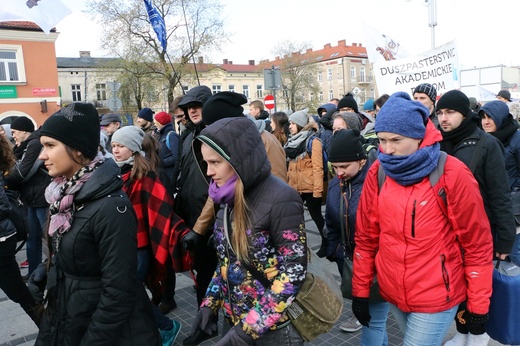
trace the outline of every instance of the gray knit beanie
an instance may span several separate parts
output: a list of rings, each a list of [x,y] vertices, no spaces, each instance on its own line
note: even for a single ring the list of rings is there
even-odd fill
[[[289,118],[289,122],[292,122],[299,126],[303,128],[304,127],[308,124],[309,120],[308,113],[308,109],[304,109],[304,110],[297,111],[291,114]]]
[[[117,130],[112,136],[111,143],[118,143],[130,149],[134,153],[142,151],[142,143],[144,136],[144,132],[139,128],[135,126],[126,126]]]

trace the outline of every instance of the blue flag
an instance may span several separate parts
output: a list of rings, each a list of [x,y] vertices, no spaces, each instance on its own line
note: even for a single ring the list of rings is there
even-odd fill
[[[164,19],[160,14],[157,9],[152,3],[151,0],[144,0],[145,6],[148,13],[149,20],[156,34],[158,39],[161,43],[164,52],[166,49],[167,43],[166,38],[166,28],[165,24]]]

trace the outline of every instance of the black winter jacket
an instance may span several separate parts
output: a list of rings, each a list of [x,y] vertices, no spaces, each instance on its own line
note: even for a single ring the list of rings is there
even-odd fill
[[[454,156],[463,162],[469,167],[479,139],[484,141],[482,146],[482,150],[474,172],[474,176],[478,183],[483,200],[486,212],[490,222],[494,243],[494,251],[501,253],[510,253],[516,234],[516,228],[512,210],[512,205],[507,173],[504,160],[504,148],[498,139],[477,128],[471,135],[454,146]]]
[[[168,123],[158,131],[159,138],[158,139],[160,164],[159,170],[161,181],[172,195],[175,190],[179,171],[180,171],[180,157],[181,147],[180,136],[176,133],[172,123]]]
[[[153,319],[150,302],[142,284],[137,281],[137,220],[130,201],[121,189],[122,184],[119,168],[112,159],[108,159],[98,167],[74,198],[75,210],[71,229],[63,234],[59,248],[55,253],[52,261],[55,265],[49,270],[47,283],[48,295],[48,304],[43,316],[38,337],[35,345],[72,346],[161,345],[160,337]],[[56,244],[56,234],[52,243]]]
[[[0,176],[0,237],[0,242],[4,241],[11,236],[15,236],[16,232],[17,232],[16,228],[10,218],[11,212],[11,208],[10,203],[3,187],[4,183],[2,176]]]
[[[31,134],[24,142],[26,146],[21,158],[5,179],[6,185],[13,189],[19,188],[23,202],[29,207],[38,208],[48,207],[44,194],[46,188],[52,179],[48,174],[45,167],[42,162],[38,170],[26,182],[24,178],[28,175],[37,160],[42,148],[40,141],[40,130],[38,129]]]

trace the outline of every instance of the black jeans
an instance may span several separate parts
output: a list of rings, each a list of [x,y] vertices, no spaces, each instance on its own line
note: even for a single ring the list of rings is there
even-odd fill
[[[4,291],[8,298],[17,303],[22,307],[27,314],[33,318],[33,308],[37,305],[22,278],[20,270],[15,256],[16,242],[16,236],[8,238],[5,242],[0,242],[0,288]]]
[[[321,236],[323,237],[324,219],[322,212],[321,213],[322,198],[314,198],[312,193],[300,193],[302,201],[306,202],[307,209],[311,217],[315,223]]]
[[[197,273],[196,278],[197,290],[196,288],[198,308],[200,305],[215,271],[218,263],[217,255],[211,237],[213,232],[209,230],[204,237],[204,241],[197,245],[193,250],[193,267]]]

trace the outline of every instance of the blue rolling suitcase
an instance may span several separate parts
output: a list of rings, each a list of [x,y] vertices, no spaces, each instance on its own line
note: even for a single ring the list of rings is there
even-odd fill
[[[486,325],[486,331],[492,339],[504,344],[516,345],[520,345],[520,268],[511,262],[498,260],[495,264],[495,269],[493,273],[493,292],[491,297],[489,313],[489,319]]]

